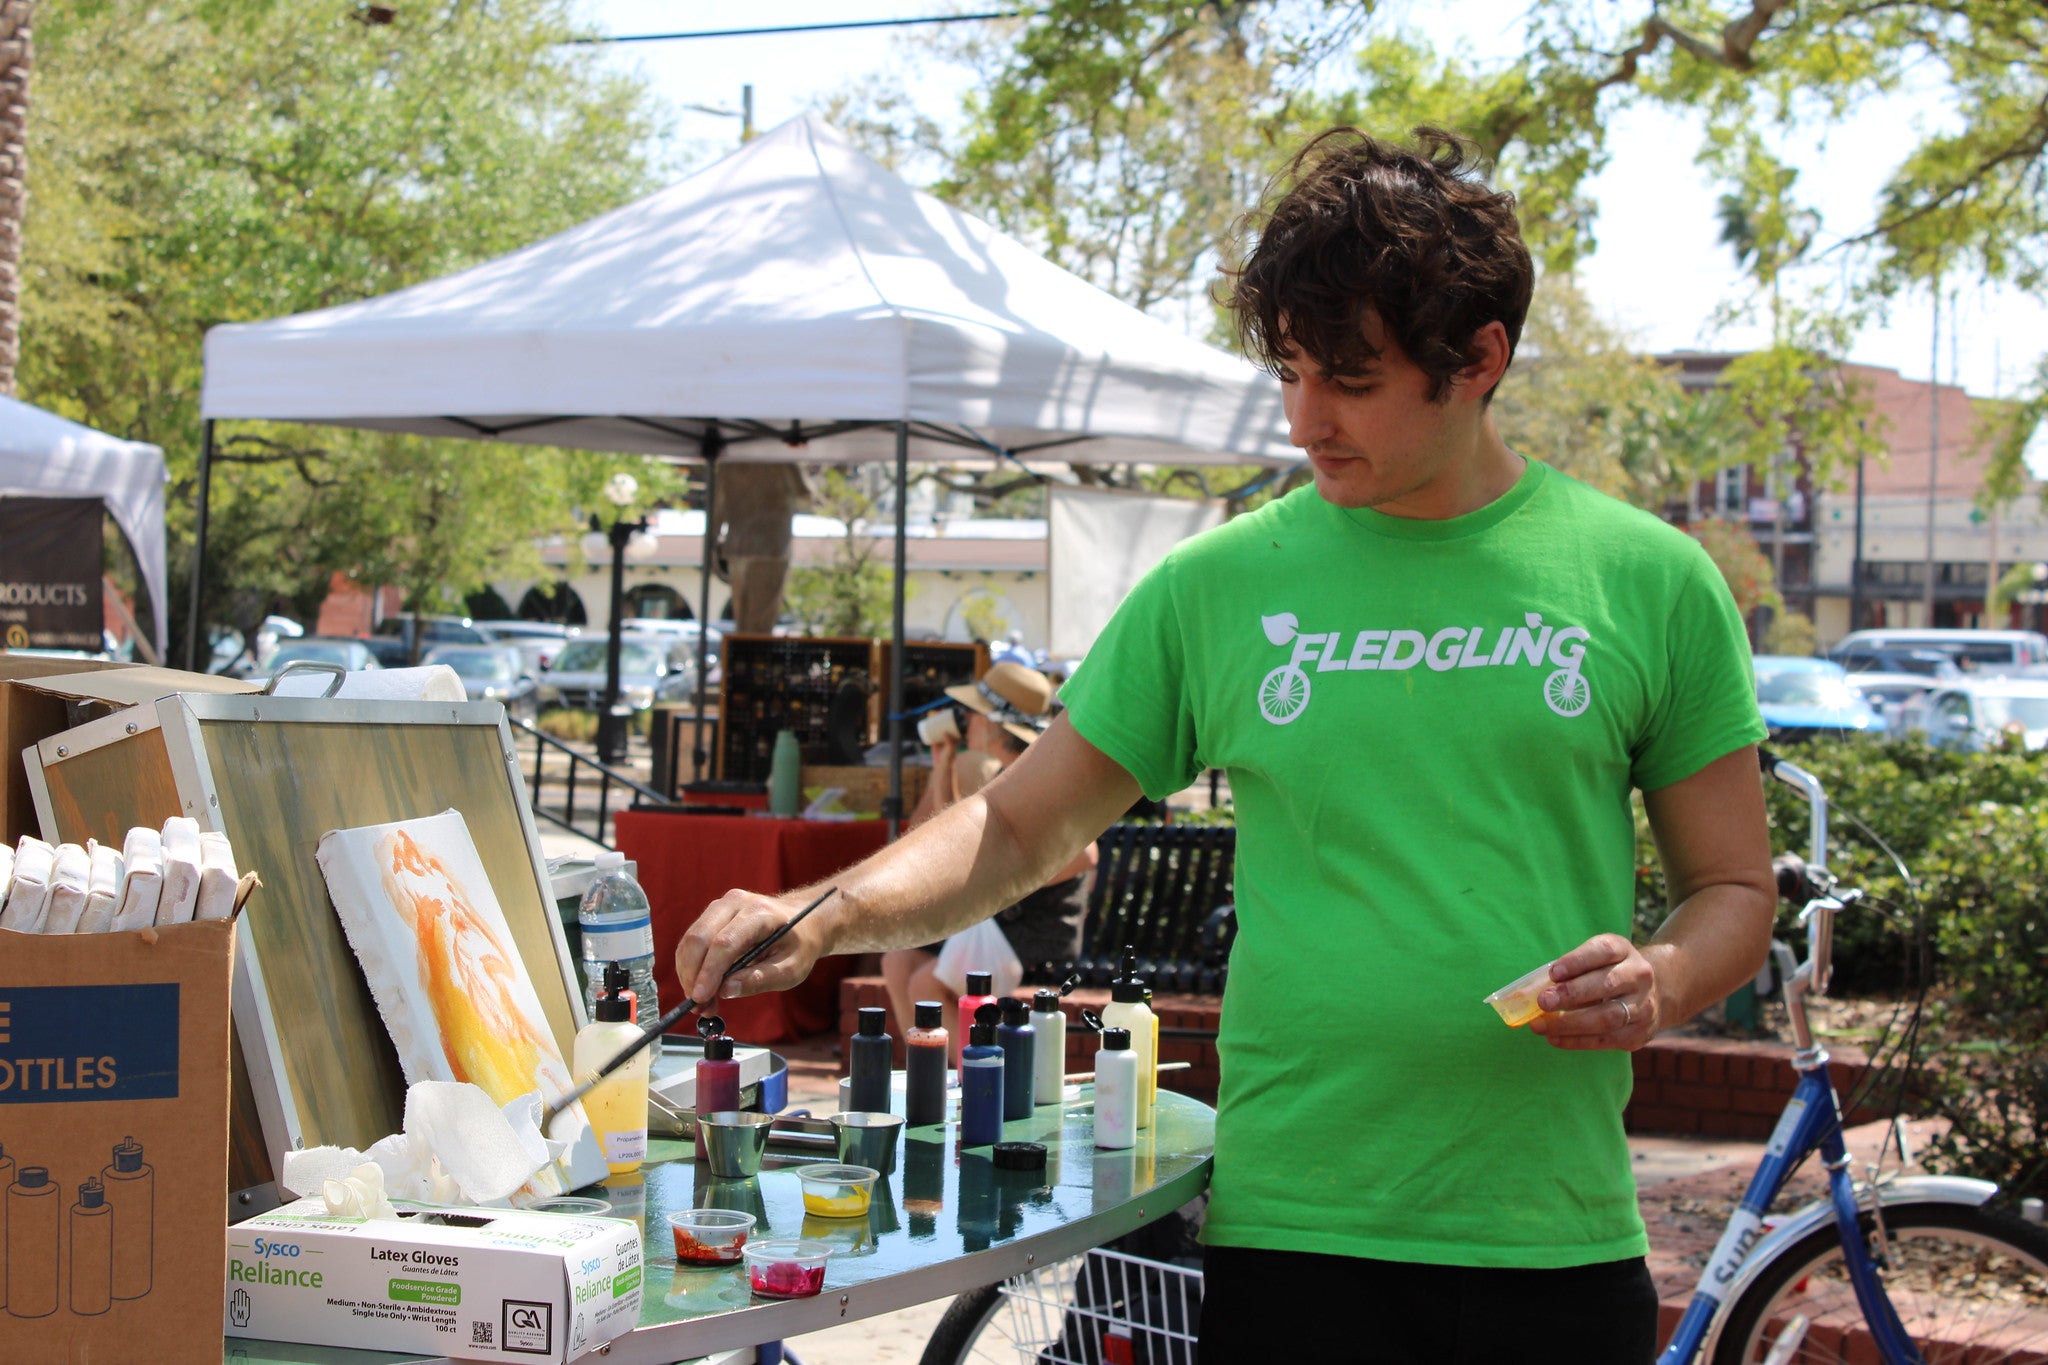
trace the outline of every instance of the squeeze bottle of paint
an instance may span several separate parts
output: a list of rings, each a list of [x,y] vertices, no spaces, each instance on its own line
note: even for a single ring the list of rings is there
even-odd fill
[[[118,1301],[146,1296],[151,1290],[154,1228],[154,1169],[143,1161],[143,1147],[129,1136],[112,1149],[112,1162],[101,1171],[107,1205],[119,1234],[114,1243],[112,1297]]]
[[[98,1178],[90,1177],[79,1186],[77,1203],[69,1210],[70,1282],[70,1306],[74,1315],[96,1315],[107,1312],[111,1305],[112,1249],[111,1211],[104,1202],[104,1186]]]
[[[893,1039],[886,1031],[887,1009],[879,1007],[863,1007],[858,1010],[858,1033],[850,1040],[849,1072],[851,1083],[849,1102],[852,1111],[886,1113],[891,1111],[891,1077],[893,1057]]]
[[[1059,1103],[1063,1094],[1066,1022],[1058,994],[1051,990],[1040,990],[1035,994],[1030,1010],[1030,1018],[1034,1033],[1034,1069],[1033,1100],[1035,1105]]]
[[[1101,1044],[1096,1056],[1094,1091],[1094,1146],[1104,1149],[1126,1149],[1135,1145],[1137,1108],[1139,1097],[1139,1055],[1133,1048],[1131,1031],[1121,1027],[1105,1027],[1101,1034]]]
[[[17,1178],[7,1191],[7,1313],[24,1318],[47,1316],[58,1307],[58,1237],[60,1197],[44,1166],[20,1167]]]
[[[1001,1021],[996,1032],[996,1040],[1004,1055],[1004,1093],[1003,1116],[1006,1121],[1031,1117],[1033,1106],[1035,1031],[1029,1020],[1029,1004],[1020,998],[1004,997],[999,1003]]]
[[[906,1127],[918,1127],[943,1123],[946,1117],[946,1076],[950,1055],[950,1038],[943,1024],[942,1001],[920,1001],[915,1003],[914,1024],[906,1036],[907,1076]]]
[[[610,1173],[625,1174],[638,1170],[646,1157],[650,1055],[644,1049],[598,1084],[582,1101],[588,1119],[599,1140]],[[610,987],[595,1000],[595,1019],[580,1030],[574,1039],[572,1068],[578,1077],[588,1077],[639,1038],[641,1031],[633,1021],[633,1008],[623,991]],[[606,970],[607,981],[611,976],[611,963]]]
[[[959,1027],[963,1036],[959,1046],[964,1048],[972,1024],[976,1021],[980,1004],[992,1002],[992,973],[985,971],[970,971],[965,974],[966,990],[959,1000],[958,1013]],[[955,1057],[956,1065],[960,1060],[962,1052],[956,1047]]]
[[[1004,1053],[996,1044],[996,1027],[1001,1014],[994,1002],[984,1001],[976,1011],[968,1042],[962,1053],[960,1142],[964,1146],[988,1145],[1000,1140],[1003,1118]]]
[[[720,1032],[703,1040],[704,1057],[697,1063],[695,1074],[695,1106],[698,1114],[737,1111],[740,1104],[740,1068],[733,1056],[734,1040],[722,1032],[724,1021],[714,1018]],[[701,1161],[706,1157],[701,1127],[696,1136],[696,1156]]]
[[[1102,1012],[1104,1027],[1128,1030],[1139,1079],[1139,1091],[1135,1108],[1136,1126],[1141,1129],[1151,1126],[1153,1101],[1156,1096],[1156,1017],[1145,1003],[1146,982],[1136,975],[1136,955],[1126,947],[1120,972],[1111,982],[1112,1001]]]

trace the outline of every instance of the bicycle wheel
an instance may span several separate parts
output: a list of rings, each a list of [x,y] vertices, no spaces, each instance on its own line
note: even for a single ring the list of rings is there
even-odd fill
[[[1001,1284],[988,1285],[956,1297],[935,1328],[920,1359],[920,1365],[1018,1365],[1038,1359],[1062,1363],[1074,1354],[1061,1337],[1068,1326],[1067,1309],[1073,1295],[1074,1279],[1082,1258],[1074,1258]]]
[[[2048,1231],[2019,1219],[1978,1208],[1943,1203],[1888,1206],[1884,1214],[1885,1247],[1877,1247],[1870,1214],[1860,1220],[1887,1293],[1927,1365],[1971,1365],[2048,1360]],[[1776,1255],[1732,1308],[1713,1357],[1714,1365],[1756,1365],[1796,1315],[1804,1315],[1812,1325],[1788,1365],[1880,1360],[1854,1294],[1835,1227],[1831,1222]]]

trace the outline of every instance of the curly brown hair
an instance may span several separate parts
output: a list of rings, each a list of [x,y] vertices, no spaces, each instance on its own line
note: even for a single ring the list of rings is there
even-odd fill
[[[1345,126],[1324,132],[1304,147],[1269,187],[1270,208],[1241,220],[1239,239],[1256,236],[1256,243],[1230,277],[1227,297],[1245,353],[1276,376],[1285,369],[1284,355],[1296,350],[1330,374],[1352,373],[1379,356],[1361,332],[1365,312],[1377,315],[1387,335],[1431,380],[1430,401],[1441,400],[1455,374],[1474,362],[1471,338],[1490,321],[1504,324],[1511,351],[1518,343],[1533,288],[1533,264],[1520,232],[1512,195],[1491,189],[1479,176],[1477,148],[1454,134],[1431,126],[1415,129],[1413,146],[1397,145]]]

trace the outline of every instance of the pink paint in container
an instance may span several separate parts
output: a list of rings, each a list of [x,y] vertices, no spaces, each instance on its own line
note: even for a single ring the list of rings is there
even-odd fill
[[[822,1241],[782,1238],[749,1242],[743,1249],[752,1293],[760,1297],[789,1299],[815,1296],[822,1291],[826,1265],[833,1249]]]

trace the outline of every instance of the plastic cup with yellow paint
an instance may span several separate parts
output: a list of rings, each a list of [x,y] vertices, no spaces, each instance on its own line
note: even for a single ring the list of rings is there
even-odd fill
[[[1495,1009],[1508,1027],[1518,1029],[1545,1013],[1538,1003],[1540,994],[1553,984],[1550,974],[1554,962],[1547,962],[1483,998]]]

